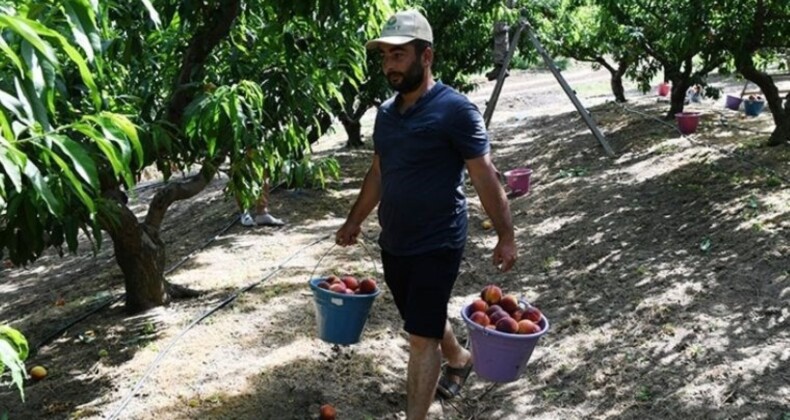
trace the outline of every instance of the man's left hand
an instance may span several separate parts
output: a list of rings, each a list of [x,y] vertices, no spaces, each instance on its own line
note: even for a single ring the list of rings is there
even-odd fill
[[[513,267],[517,259],[517,249],[514,240],[507,240],[505,241],[499,240],[493,252],[493,264],[502,272],[507,272]]]

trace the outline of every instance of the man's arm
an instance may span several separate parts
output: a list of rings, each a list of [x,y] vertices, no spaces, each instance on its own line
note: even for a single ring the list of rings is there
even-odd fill
[[[499,240],[494,250],[493,261],[494,265],[499,266],[502,271],[508,271],[515,263],[517,255],[512,219],[505,191],[500,184],[494,167],[489,154],[465,161],[472,182],[480,198],[482,204],[486,212],[491,219]]]
[[[338,245],[345,246],[356,243],[357,238],[361,231],[361,224],[378,204],[381,196],[381,183],[380,160],[378,154],[374,154],[371,165],[365,177],[359,194],[344,224],[336,233],[336,242]]]

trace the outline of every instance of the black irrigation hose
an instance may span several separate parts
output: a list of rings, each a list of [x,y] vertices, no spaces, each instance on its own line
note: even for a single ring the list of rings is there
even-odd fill
[[[96,313],[123,299],[126,294],[124,293],[116,297],[111,298],[66,323],[55,331],[48,335],[36,345],[30,349],[29,356],[34,356],[40,348],[50,343],[69,329],[75,325]],[[192,257],[204,249],[225,233],[240,220],[240,217],[235,217],[232,221],[225,226],[220,231],[197,248],[184,257],[178,262],[165,270],[163,274],[166,275],[174,271]],[[158,187],[167,183],[161,181],[143,185],[140,190],[136,189],[136,191]],[[285,185],[285,181],[271,188],[272,192]],[[108,260],[112,260],[115,256],[111,256]]]
[[[659,118],[634,109],[629,108],[619,103],[613,102],[615,104],[628,112],[634,113],[659,122],[675,130],[685,137],[690,142],[697,145],[712,148],[725,155],[732,156],[753,167],[762,169],[771,175],[781,179],[785,184],[790,184],[790,179],[780,174],[774,170],[754,162],[744,157],[739,153],[699,140],[697,135],[683,135],[683,134],[676,125],[671,124]]]
[[[35,346],[30,351],[30,356],[35,355],[40,348],[50,343],[75,325],[96,313],[123,299],[127,295],[124,293],[109,299],[68,322],[44,338]],[[189,259],[194,256],[197,252],[201,251],[225,233],[239,221],[240,217],[235,217],[232,221],[225,226],[216,234],[205,242],[199,247],[184,257],[175,264],[164,271],[165,275],[169,274],[185,263]]]
[[[218,304],[203,313],[188,325],[175,337],[171,341],[165,349],[161,351],[150,365],[142,376],[109,418],[111,420],[117,419],[119,414],[124,410],[144,382],[173,347],[186,333],[203,320],[230,303],[244,293],[259,285],[281,270],[285,264],[305,250],[327,239],[333,239],[333,235],[328,235],[320,238],[296,251],[270,271],[268,274],[261,279],[246,286],[238,290],[223,300]]]

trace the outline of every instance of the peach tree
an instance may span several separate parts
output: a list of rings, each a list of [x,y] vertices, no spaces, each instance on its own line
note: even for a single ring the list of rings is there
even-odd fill
[[[0,0],[0,171],[0,251],[17,265],[35,261],[48,248],[76,251],[81,233],[98,248],[105,234],[110,237],[125,283],[127,310],[138,311],[167,303],[170,298],[195,294],[169,282],[164,277],[166,247],[161,237],[162,224],[172,204],[195,197],[223,171],[229,176],[228,192],[238,193],[247,204],[253,201],[260,191],[264,174],[293,183],[320,185],[338,169],[333,161],[314,162],[309,155],[309,141],[325,129],[332,102],[343,103],[339,87],[351,80],[360,80],[365,71],[365,48],[356,39],[374,35],[390,11],[384,1],[345,0],[281,1],[134,0],[126,2],[99,2],[88,0]],[[196,173],[160,188],[140,218],[131,209],[135,183],[144,167],[156,166],[169,180],[173,168],[196,169]]]

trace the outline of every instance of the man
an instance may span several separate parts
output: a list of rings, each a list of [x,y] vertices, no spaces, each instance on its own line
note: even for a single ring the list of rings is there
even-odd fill
[[[431,66],[433,61],[432,30],[427,20],[417,10],[398,12],[385,24],[380,38],[367,42],[366,47],[381,51],[383,72],[397,95],[380,105],[373,134],[375,152],[358,197],[344,224],[336,233],[336,243],[345,247],[356,242],[363,221],[377,205],[381,229],[380,242],[385,281],[392,294],[409,336],[409,358],[407,378],[407,419],[424,419],[436,393],[443,355],[448,362],[438,390],[445,398],[457,395],[472,367],[470,352],[459,344],[447,319],[447,306],[459,269],[467,234],[467,205],[462,183],[464,165],[499,236],[492,260],[503,271],[509,270],[515,262],[517,255],[509,206],[489,155],[490,148],[481,113],[466,97],[432,78]]]
[[[268,207],[270,192],[270,183],[268,177],[264,182],[260,196],[255,204],[254,215],[249,209],[245,209],[241,202],[240,196],[236,195],[236,201],[239,209],[242,209],[239,220],[242,225],[247,227],[260,226],[266,226],[277,227],[284,226],[285,222],[280,219],[275,217],[269,213]]]

